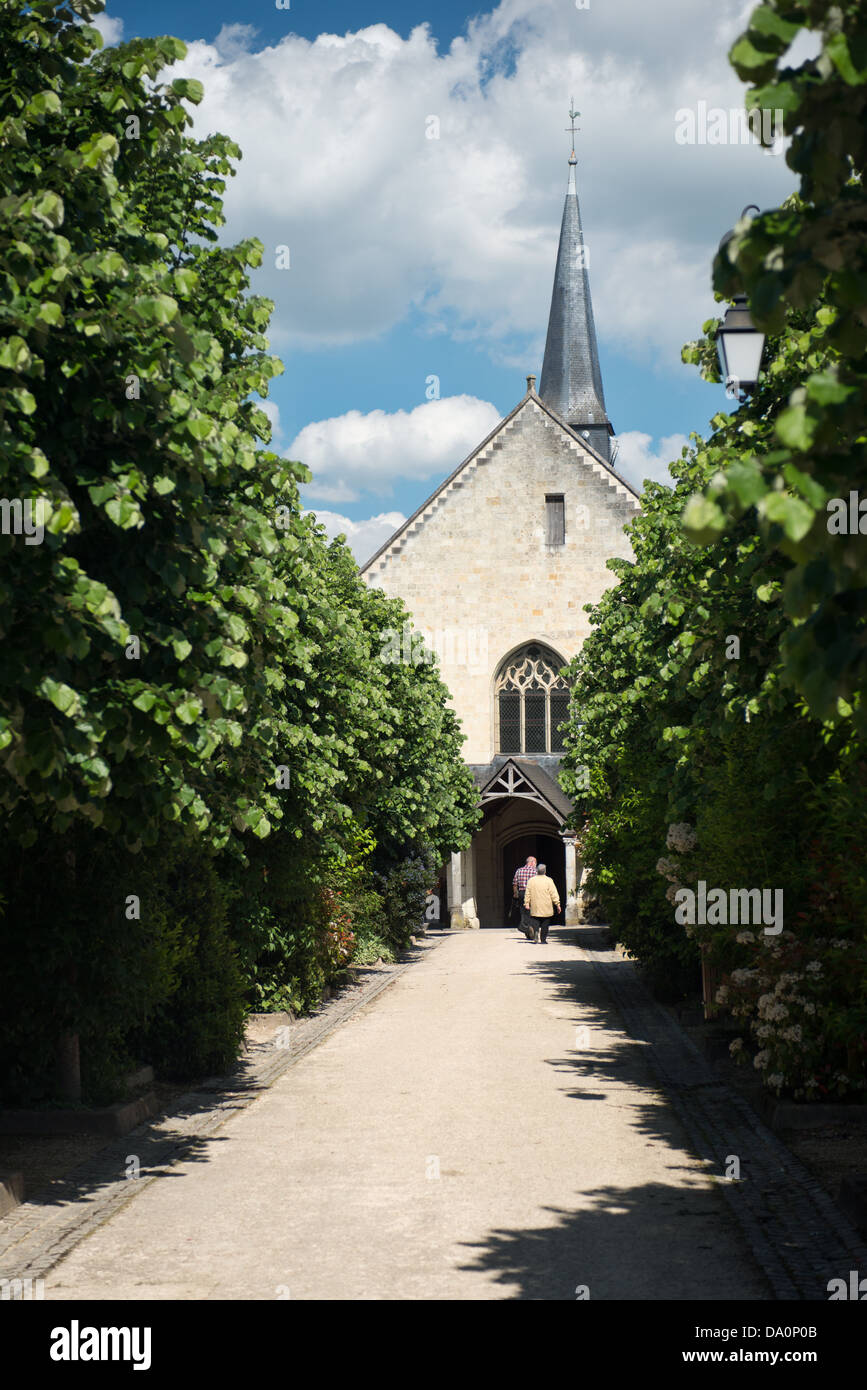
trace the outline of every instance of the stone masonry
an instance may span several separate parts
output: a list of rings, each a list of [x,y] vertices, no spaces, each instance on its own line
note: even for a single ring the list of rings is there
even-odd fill
[[[631,558],[632,550],[622,529],[640,510],[635,492],[539,399],[532,385],[521,402],[363,570],[368,582],[405,601],[415,624],[437,648],[444,679],[467,738],[463,756],[469,764],[487,764],[497,750],[493,684],[503,660],[525,642],[542,642],[567,661],[577,653],[590,627],[584,604],[595,603],[616,578],[605,564],[612,555]],[[546,496],[562,495],[565,502],[565,544],[546,544]]]

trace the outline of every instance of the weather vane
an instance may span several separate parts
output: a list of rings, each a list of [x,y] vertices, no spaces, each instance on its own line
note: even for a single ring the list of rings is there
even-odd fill
[[[570,99],[570,109],[569,116],[571,123],[572,149],[572,155],[575,156],[575,119],[582,114],[574,109],[574,97]]]

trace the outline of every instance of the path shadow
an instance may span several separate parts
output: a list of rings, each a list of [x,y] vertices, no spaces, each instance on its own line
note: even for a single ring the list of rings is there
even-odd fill
[[[734,1247],[730,1237],[721,1238],[720,1215],[715,1194],[704,1189],[677,1189],[654,1183],[622,1188],[606,1185],[576,1196],[576,1209],[543,1208],[554,1219],[548,1224],[517,1230],[494,1229],[484,1241],[464,1245],[469,1257],[462,1270],[489,1273],[496,1284],[511,1286],[502,1296],[519,1300],[624,1300],[649,1301],[771,1299],[773,1295],[758,1269],[745,1271],[743,1258],[731,1258]]]
[[[576,1104],[604,1101],[628,1111],[628,1122],[646,1144],[664,1144],[670,1151],[672,1181],[602,1186],[576,1193],[574,1208],[544,1208],[551,1222],[522,1230],[493,1229],[485,1240],[466,1247],[473,1257],[462,1269],[490,1272],[497,1284],[513,1286],[508,1298],[571,1300],[581,1297],[585,1285],[591,1299],[665,1300],[769,1299],[774,1296],[764,1277],[730,1227],[721,1193],[707,1183],[707,1174],[724,1175],[725,1154],[711,1167],[698,1160],[652,1068],[650,1043],[631,1037],[617,1004],[610,999],[592,961],[576,957],[564,961],[541,952],[524,966],[547,982],[547,1004],[561,1006],[571,1045],[546,1061],[561,1079],[561,1089]],[[609,951],[607,933],[603,927],[553,928],[549,943]]]

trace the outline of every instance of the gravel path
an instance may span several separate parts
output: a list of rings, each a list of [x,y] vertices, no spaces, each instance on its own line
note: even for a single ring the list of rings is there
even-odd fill
[[[826,1298],[825,1281],[867,1264],[859,1240],[815,1181],[718,1079],[673,1020],[648,997],[630,964],[605,949],[598,932],[560,928],[545,947],[528,943],[513,930],[452,934],[418,949],[415,961],[356,988],[303,1034],[290,1029],[288,1049],[265,1043],[229,1086],[219,1080],[191,1095],[172,1122],[142,1127],[69,1177],[65,1204],[27,1203],[0,1225],[0,1277],[45,1277],[45,1298],[386,1300]],[[741,1182],[724,1179],[730,1155],[740,1158]],[[142,1177],[127,1180],[123,1165],[137,1154]]]

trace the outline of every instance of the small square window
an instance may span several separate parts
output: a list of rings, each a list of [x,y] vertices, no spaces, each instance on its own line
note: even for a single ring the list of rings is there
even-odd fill
[[[563,545],[565,541],[565,502],[564,495],[546,495],[546,544],[551,545]]]

